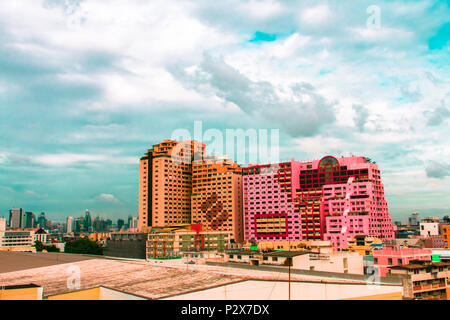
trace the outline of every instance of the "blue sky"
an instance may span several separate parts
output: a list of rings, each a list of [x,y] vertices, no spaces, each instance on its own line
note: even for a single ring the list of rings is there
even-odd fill
[[[98,0],[21,0],[3,1],[0,7],[0,216],[6,216],[10,207],[22,207],[30,211],[45,211],[51,219],[63,220],[67,215],[79,216],[88,207],[93,215],[116,218],[137,215],[138,158],[153,144],[169,136],[177,128],[193,129],[194,120],[202,120],[204,127],[222,130],[229,128],[279,128],[281,140],[280,151],[283,158],[310,159],[328,155],[365,155],[376,161],[381,169],[391,215],[398,221],[416,210],[423,216],[450,214],[450,149],[449,145],[450,91],[449,53],[450,15],[449,1],[229,1],[215,2],[203,0],[190,1]],[[372,13],[370,5],[380,9],[379,29],[366,25]]]

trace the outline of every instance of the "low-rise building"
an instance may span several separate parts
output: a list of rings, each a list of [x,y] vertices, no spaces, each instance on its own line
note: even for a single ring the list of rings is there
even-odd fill
[[[378,248],[382,247],[383,241],[380,239],[375,237],[371,237],[363,235],[358,235],[356,236],[347,240],[348,244],[348,250],[354,252],[358,252],[360,255],[365,256],[372,256],[373,251],[375,247]]]
[[[277,250],[288,251],[303,251],[307,250],[324,253],[329,253],[333,252],[333,245],[331,241],[313,240],[302,240],[298,241],[271,241],[259,242],[257,245],[257,249],[263,251]]]
[[[43,300],[43,287],[33,284],[27,284],[25,285],[1,286],[0,289],[0,300]]]
[[[373,251],[374,263],[375,266],[378,270],[380,276],[384,277],[389,273],[389,269],[394,266],[401,265],[405,265],[409,264],[411,260],[416,260],[431,261],[432,251],[431,249],[408,248],[404,248],[400,246],[385,246],[381,249],[376,249]]]
[[[35,243],[34,236],[35,231],[31,230],[26,231],[22,229],[12,230],[6,230],[6,218],[0,218],[0,250],[5,251],[27,251],[36,252],[36,249],[33,247]]]
[[[402,278],[403,290],[403,299],[412,299],[429,300],[433,299],[444,300],[448,300],[449,294],[448,279],[450,275],[450,263],[444,262],[412,261],[409,264],[401,266],[395,266],[390,268],[390,274],[399,276]]]
[[[291,266],[293,269],[304,270],[339,273],[364,274],[363,257],[355,252],[313,252],[309,250],[263,252],[252,250],[241,250],[237,251],[226,251],[224,262],[247,263],[253,265]]]
[[[192,224],[190,225],[182,225],[178,227],[158,228],[153,228],[148,234],[146,249],[146,259],[171,258],[180,258],[183,252],[194,251],[206,251],[223,252],[230,244],[230,231],[203,231],[201,225],[197,224]]]
[[[423,248],[444,248],[444,239],[442,235],[433,235],[435,236],[430,236],[422,239],[423,244]]]
[[[147,235],[146,233],[128,232],[118,232],[110,234],[110,238],[106,242],[106,246],[104,250],[104,255],[106,256],[126,258],[142,259],[146,259],[146,247]]]
[[[444,248],[446,248],[450,249],[450,225],[445,225],[443,226],[442,227],[442,232]]]
[[[420,223],[420,236],[424,238],[431,236],[435,236],[439,235],[439,231],[440,227],[439,218],[437,217],[428,217],[423,219]]]

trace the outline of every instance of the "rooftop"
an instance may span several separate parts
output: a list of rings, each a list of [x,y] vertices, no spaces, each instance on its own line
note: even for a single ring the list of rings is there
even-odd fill
[[[439,262],[419,261],[413,261],[413,262],[407,265],[401,265],[391,267],[391,269],[404,269],[408,270],[419,269],[425,269],[431,267],[441,267],[450,266],[450,262]]]
[[[155,265],[150,265],[144,261],[134,260],[118,260],[92,257],[94,258],[78,261],[70,254],[68,259],[63,253],[59,255],[61,259],[65,258],[66,262],[72,258],[73,263],[53,264],[48,263],[48,257],[55,259],[56,254],[46,253],[38,253],[25,259],[20,254],[18,259],[14,253],[7,255],[1,255],[2,267],[5,261],[9,266],[15,261],[27,261],[31,263],[33,259],[37,261],[34,265],[48,265],[40,268],[21,270],[14,270],[10,272],[0,273],[0,283],[5,286],[14,286],[32,283],[43,288],[45,296],[49,296],[72,292],[79,290],[95,288],[101,286],[127,293],[153,299],[184,292],[199,290],[242,280],[243,277],[192,270],[181,270],[174,268],[166,268]],[[80,280],[80,288],[69,289],[67,285],[68,277],[75,272],[74,266],[79,268]]]

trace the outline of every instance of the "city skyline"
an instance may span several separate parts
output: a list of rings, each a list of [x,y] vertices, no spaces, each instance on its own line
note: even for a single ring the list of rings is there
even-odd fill
[[[350,155],[367,156],[377,162],[382,173],[389,213],[393,219],[405,221],[416,210],[421,217],[450,214],[448,195],[450,170],[448,133],[450,93],[448,1],[423,1],[419,3],[404,1],[363,1],[347,4],[324,1],[253,1],[211,5],[205,1],[183,1],[172,7],[168,1],[129,1],[125,4],[113,0],[109,5],[98,1],[29,1],[3,3],[0,9],[0,124],[2,138],[0,142],[0,215],[7,217],[10,209],[16,207],[37,213],[44,212],[52,219],[62,221],[68,216],[76,216],[88,207],[91,212],[107,215],[114,220],[138,214],[139,159],[144,152],[179,128],[192,130],[194,121],[201,120],[206,129],[280,129],[280,156],[301,161],[331,155]],[[370,26],[371,5],[380,9],[379,24]]]

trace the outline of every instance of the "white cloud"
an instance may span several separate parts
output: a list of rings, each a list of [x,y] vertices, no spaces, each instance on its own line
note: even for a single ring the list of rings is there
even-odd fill
[[[107,194],[103,193],[99,195],[99,199],[109,202],[113,203],[117,203],[119,202],[118,198],[117,200],[113,194]]]
[[[85,162],[92,162],[105,161],[106,157],[102,155],[65,153],[66,154],[49,154],[32,157],[32,162],[39,164],[51,166],[64,166],[71,165],[76,163]]]
[[[317,6],[305,9],[300,13],[300,17],[302,22],[308,24],[308,25],[317,26],[325,24],[330,20],[332,13],[328,5],[319,5]]]

